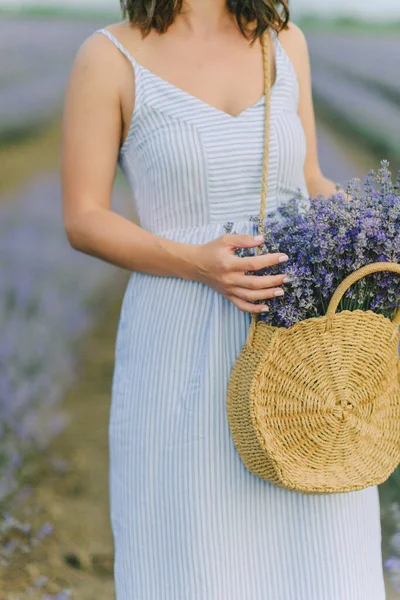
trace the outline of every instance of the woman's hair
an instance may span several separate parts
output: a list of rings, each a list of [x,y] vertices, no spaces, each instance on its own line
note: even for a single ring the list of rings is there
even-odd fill
[[[230,12],[235,15],[239,28],[243,35],[254,41],[262,35],[266,29],[271,28],[278,32],[286,27],[289,20],[288,0],[227,0],[227,6]],[[143,35],[147,35],[153,29],[160,33],[165,33],[182,9],[184,0],[120,0],[124,18],[128,17],[130,22],[139,27]]]

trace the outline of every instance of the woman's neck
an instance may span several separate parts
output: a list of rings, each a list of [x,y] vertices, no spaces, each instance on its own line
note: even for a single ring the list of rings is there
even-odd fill
[[[187,33],[201,37],[206,38],[231,28],[235,21],[234,17],[228,10],[226,0],[185,0],[181,13],[177,18],[174,25],[177,32],[183,35]]]

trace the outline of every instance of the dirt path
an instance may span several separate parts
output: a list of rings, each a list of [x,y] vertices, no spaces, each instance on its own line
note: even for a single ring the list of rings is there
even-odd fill
[[[39,171],[52,171],[59,168],[59,156],[61,140],[61,124],[59,115],[55,115],[51,122],[37,131],[27,132],[24,137],[14,139],[0,144],[1,181],[0,185],[1,201],[16,197],[20,191]]]
[[[42,456],[43,464],[39,465],[41,474],[40,479],[36,484],[35,503],[39,508],[37,519],[39,523],[49,522],[54,524],[54,533],[49,536],[28,555],[19,557],[2,575],[2,587],[1,600],[13,600],[25,598],[43,598],[44,593],[54,594],[67,587],[73,593],[67,597],[76,600],[110,600],[114,598],[112,571],[113,547],[109,521],[108,492],[108,423],[115,336],[122,295],[126,280],[123,276],[123,281],[117,296],[104,311],[98,326],[79,348],[82,357],[80,382],[69,392],[65,402],[65,408],[71,417],[70,425],[53,443],[47,456],[55,456],[67,459],[70,464],[70,472],[66,474],[55,473],[49,466],[47,458]],[[31,595],[25,591],[27,587],[32,586],[39,576],[47,577],[49,582],[41,591],[37,590]]]

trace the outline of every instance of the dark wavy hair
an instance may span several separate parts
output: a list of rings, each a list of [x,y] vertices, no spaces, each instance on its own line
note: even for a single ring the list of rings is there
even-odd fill
[[[262,36],[265,30],[271,27],[277,32],[286,28],[289,20],[288,0],[227,0],[228,10],[235,15],[238,26],[243,35],[253,41]],[[127,16],[130,22],[138,26],[144,36],[148,35],[153,28],[160,34],[165,33],[183,8],[183,0],[120,0],[124,20]]]

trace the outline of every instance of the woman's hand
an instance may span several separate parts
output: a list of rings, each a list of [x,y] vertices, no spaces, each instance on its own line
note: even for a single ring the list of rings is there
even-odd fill
[[[279,286],[290,281],[285,274],[269,276],[265,275],[261,276],[246,275],[246,271],[256,271],[288,260],[288,256],[281,253],[267,254],[243,258],[237,257],[234,253],[234,248],[250,248],[259,246],[262,242],[262,237],[255,237],[248,235],[226,234],[216,239],[203,245],[197,246],[195,267],[196,271],[195,280],[204,283],[224,296],[242,310],[251,313],[264,312],[269,310],[268,304],[252,304],[251,302],[282,296],[284,292]]]

